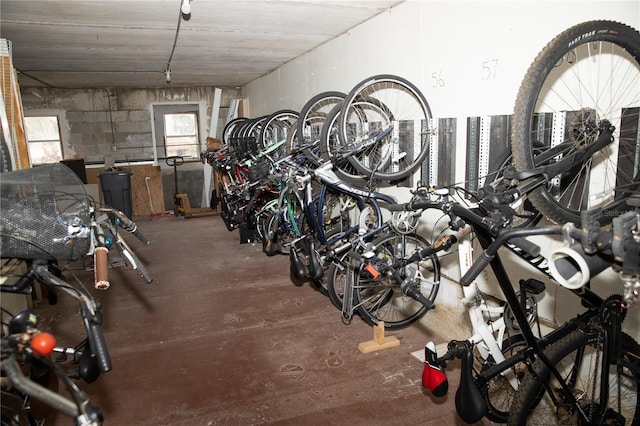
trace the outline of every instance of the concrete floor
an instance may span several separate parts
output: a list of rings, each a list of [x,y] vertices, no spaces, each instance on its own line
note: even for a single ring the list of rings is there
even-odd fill
[[[400,339],[400,346],[366,354],[358,351],[358,344],[373,339],[372,329],[356,317],[349,326],[342,323],[341,316],[328,299],[307,285],[296,286],[290,281],[288,257],[266,257],[260,245],[240,244],[238,231],[228,232],[219,216],[208,216],[188,219],[171,217],[140,218],[135,221],[152,244],[144,246],[127,234],[127,239],[154,277],[153,284],[146,285],[135,271],[125,267],[111,268],[110,273],[111,289],[96,294],[103,303],[105,337],[111,354],[113,369],[91,385],[80,383],[103,413],[106,425],[242,425],[447,425],[464,424],[455,414],[454,401],[458,370],[454,362],[449,370],[450,391],[448,396],[438,399],[424,393],[421,384],[422,364],[410,353],[421,349],[428,340],[443,342],[445,338],[437,334],[437,324],[447,323],[446,310],[429,312],[434,322],[428,320],[409,328],[386,334]],[[62,294],[57,305],[40,307],[43,328],[53,331],[61,344],[73,345],[83,338],[76,306]],[[74,272],[92,288],[93,274],[79,268]],[[53,424],[71,424],[68,418],[58,418]]]

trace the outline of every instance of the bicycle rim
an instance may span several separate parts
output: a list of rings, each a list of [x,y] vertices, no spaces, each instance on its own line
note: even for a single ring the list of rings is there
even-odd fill
[[[293,130],[298,118],[298,112],[291,110],[282,110],[274,113],[266,119],[260,130],[259,141],[259,145],[263,150],[274,149],[269,155],[274,159],[278,159],[285,154],[286,150],[285,144],[289,133]]]
[[[602,333],[586,330],[578,330],[557,341],[546,350],[545,354],[569,384],[573,383],[569,378],[575,375],[575,382],[570,387],[581,408],[589,418],[586,424],[596,424],[597,420],[593,418],[597,406],[600,402],[599,388],[602,369]],[[537,360],[532,367],[534,373],[528,373],[520,384],[520,389],[513,404],[509,417],[509,424],[518,425],[539,425],[562,424],[582,424],[575,409],[566,403],[567,399],[557,381],[541,361]],[[627,334],[620,334],[621,352],[617,361],[604,367],[608,368],[609,386],[609,399],[605,402],[606,406],[605,419],[599,424],[636,425],[640,423],[640,346]],[[578,356],[582,356],[582,362],[577,362]],[[553,393],[555,399],[550,398],[549,391]]]
[[[409,326],[424,316],[429,311],[421,303],[410,297],[404,295],[399,285],[393,278],[383,274],[378,278],[374,279],[365,270],[356,278],[354,288],[354,301],[362,318],[370,325],[374,325],[383,320],[386,329],[400,329]],[[423,237],[416,235],[389,234],[375,240],[372,244],[375,249],[375,257],[370,261],[379,271],[401,259],[408,258],[417,251],[425,248],[430,245]],[[437,256],[433,255],[395,271],[404,279],[409,268],[417,268],[418,272],[416,276],[419,290],[427,299],[433,303],[438,292],[440,280],[440,266]]]
[[[339,140],[339,128],[338,119],[342,106],[341,102],[332,109],[326,118],[321,129],[320,146],[320,153],[323,161],[331,161],[342,145]],[[361,186],[366,182],[366,178],[348,161],[341,161],[334,165],[333,169],[335,173],[341,180],[357,185]]]
[[[605,224],[627,208],[625,201],[632,194],[638,194],[640,186],[640,144],[637,127],[640,102],[640,33],[625,25],[608,21],[590,21],[569,28],[555,38],[540,52],[525,75],[516,100],[512,129],[512,150],[517,171],[528,171],[540,166],[553,163],[596,142],[600,125],[607,120],[616,128],[613,142],[563,173],[548,177],[547,185],[532,192],[529,197],[534,206],[547,217],[559,223],[569,222],[580,223],[580,212],[593,209],[593,218]]]
[[[320,155],[319,151],[322,126],[330,111],[345,98],[346,94],[334,91],[320,93],[309,100],[303,107],[300,112],[300,116],[297,125],[297,131],[300,136],[298,141],[301,145],[308,146],[305,150],[305,155],[312,161],[316,163],[320,162]]]
[[[343,102],[339,119],[339,136],[341,144],[346,147],[373,137],[377,133],[390,129],[391,133],[361,152],[350,157],[350,161],[357,170],[364,175],[387,181],[403,180],[419,167],[427,154],[428,138],[430,132],[429,125],[431,114],[429,106],[424,96],[412,83],[401,77],[390,75],[377,75],[364,80],[355,86]]]

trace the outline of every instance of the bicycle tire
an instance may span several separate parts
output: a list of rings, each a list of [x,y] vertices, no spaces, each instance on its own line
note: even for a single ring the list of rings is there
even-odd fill
[[[556,406],[549,398],[546,389],[560,390],[553,377],[549,383],[550,371],[539,358],[533,364],[530,371],[525,376],[520,384],[520,388],[512,405],[508,420],[509,425],[541,425],[558,424],[577,424],[578,418],[568,407]],[[584,350],[583,361],[587,366],[582,365],[579,376],[572,388],[583,409],[588,415],[593,413],[590,408],[599,402],[594,394],[598,387],[587,380],[595,380],[600,374],[602,365],[590,365],[589,361],[601,361],[603,331],[596,328],[596,332],[581,330],[574,331],[545,349],[545,354],[564,376],[573,370],[575,357]],[[620,400],[610,398],[608,404],[607,419],[600,424],[613,424],[636,425],[640,424],[640,346],[627,333],[621,333],[620,338],[621,352],[616,362],[608,366],[610,370],[609,391],[616,395],[620,394]],[[621,423],[622,419],[613,417],[619,414],[625,417],[625,422]],[[560,402],[563,396],[559,392],[556,396]]]
[[[343,295],[348,272],[346,268],[342,266],[337,262],[332,262],[327,269],[327,294],[331,302],[337,309],[341,311],[343,307]],[[340,256],[340,261],[344,261],[349,254],[348,251]]]
[[[339,103],[330,111],[322,125],[320,140],[320,154],[323,161],[331,161],[340,149],[341,145],[338,134],[339,130],[338,118],[343,104]],[[366,178],[352,165],[350,161],[341,161],[333,164],[333,172],[342,180],[358,186],[363,186],[366,182]]]
[[[490,421],[498,423],[505,423],[507,420],[517,390],[513,388],[508,379],[502,374],[489,379],[482,393],[489,410],[486,416]],[[506,359],[510,356],[527,347],[526,342],[521,334],[515,334],[504,339],[501,347]],[[519,381],[523,378],[527,368],[525,363],[519,363],[512,367],[513,372]],[[478,369],[476,373],[485,368],[492,367],[495,363],[491,360],[483,360],[481,356],[476,353],[475,358],[481,365],[473,367]]]
[[[343,146],[348,147],[355,143],[373,137],[376,133],[389,129],[393,129],[391,133],[363,151],[350,157],[352,164],[363,175],[386,181],[396,181],[404,179],[420,167],[427,155],[430,129],[431,110],[422,92],[414,85],[402,77],[391,75],[376,75],[363,80],[352,89],[343,102],[339,120],[339,137]]]
[[[558,223],[580,223],[580,212],[587,209],[594,210],[593,218],[604,224],[627,208],[625,200],[629,195],[640,191],[640,176],[638,160],[640,149],[636,134],[623,135],[619,130],[623,114],[635,116],[636,125],[640,97],[637,83],[640,79],[640,33],[627,25],[611,21],[598,20],[581,23],[562,32],[546,45],[530,66],[521,84],[515,103],[511,136],[511,144],[517,172],[525,172],[556,161],[559,155],[565,155],[583,149],[597,140],[599,125],[606,119],[616,127],[615,141],[565,172],[548,178],[548,184],[538,188],[528,195],[532,203],[543,215]]]
[[[307,158],[312,162],[319,163],[321,157],[319,153],[321,132],[322,126],[330,111],[346,97],[346,94],[338,91],[327,91],[318,94],[307,101],[301,110],[297,126],[297,130],[299,137],[298,143],[305,146],[310,145],[303,150]]]
[[[227,146],[229,139],[233,135],[235,130],[249,119],[242,117],[238,117],[231,120],[224,126],[222,134],[222,138],[223,146]]]
[[[289,250],[294,248],[292,242],[300,238],[302,234],[302,223],[304,220],[304,208],[297,196],[291,189],[285,187],[281,192],[275,212],[270,219],[268,225],[268,233],[267,252],[270,254],[276,254],[289,255]]]
[[[353,298],[360,315],[367,324],[374,326],[384,320],[384,328],[392,330],[406,328],[420,319],[430,310],[423,305],[410,297],[403,294],[399,284],[395,282],[393,278],[383,274],[377,279],[365,276],[366,272],[359,275],[355,274],[354,294]],[[402,258],[410,257],[416,250],[425,249],[430,243],[423,237],[417,234],[403,234],[389,233],[374,240],[372,244],[375,254],[372,262],[379,271]],[[419,290],[430,302],[434,302],[439,289],[440,279],[440,264],[438,258],[435,254],[409,265],[419,264]],[[406,269],[404,266],[400,271],[401,278],[405,278]]]
[[[286,148],[286,142],[288,133],[292,131],[298,119],[298,112],[291,110],[281,110],[272,114],[265,119],[260,129],[260,134],[258,139],[262,151],[280,143],[280,147],[271,152],[270,156],[276,160],[285,154]]]

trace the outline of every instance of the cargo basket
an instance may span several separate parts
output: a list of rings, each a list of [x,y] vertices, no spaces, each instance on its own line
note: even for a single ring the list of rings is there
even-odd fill
[[[0,177],[0,257],[5,258],[34,259],[50,259],[62,261],[76,260],[89,251],[90,245],[90,220],[92,203],[86,192],[82,182],[73,171],[63,164],[41,165],[34,168],[2,173]]]

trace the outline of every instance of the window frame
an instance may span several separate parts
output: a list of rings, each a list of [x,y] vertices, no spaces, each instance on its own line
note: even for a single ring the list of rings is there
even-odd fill
[[[65,155],[60,124],[60,118],[57,114],[51,113],[43,113],[39,114],[35,114],[24,117],[25,132],[25,136],[27,143],[27,147],[30,167],[46,164],[50,164],[61,161],[65,159]],[[32,140],[29,136],[29,126],[28,122],[37,118],[54,118],[57,131],[57,139],[42,139]],[[35,163],[32,153],[32,147],[34,147],[38,144],[43,144],[45,143],[49,144],[53,143],[57,143],[57,146],[60,157],[52,162],[39,162]]]
[[[153,140],[153,157],[154,164],[158,164],[160,161],[164,163],[167,157],[166,145],[165,122],[164,115],[171,114],[176,114],[191,113],[195,115],[196,123],[196,143],[198,150],[195,157],[184,157],[184,162],[200,162],[199,153],[203,150],[205,137],[204,127],[206,124],[205,113],[205,109],[202,103],[192,102],[179,102],[177,103],[155,103],[151,105],[153,126],[152,124]]]

